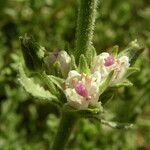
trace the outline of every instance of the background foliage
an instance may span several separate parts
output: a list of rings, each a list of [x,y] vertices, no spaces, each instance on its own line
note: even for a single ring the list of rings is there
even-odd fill
[[[19,41],[18,37],[26,33],[30,33],[42,45],[48,50],[51,51],[57,49],[74,49],[75,32],[77,13],[77,1],[71,0],[15,0],[11,1],[7,0],[0,0],[0,84],[0,149],[5,150],[38,150],[36,149],[45,150],[49,149],[58,125],[59,117],[59,112],[50,105],[39,100],[35,100],[24,91],[18,83],[17,76],[18,66],[18,62],[22,61]],[[150,4],[148,0],[137,1],[133,0],[101,0],[98,8],[96,28],[94,39],[94,44],[98,53],[105,50],[109,50],[113,45],[119,45],[121,50],[126,47],[128,43],[136,38],[144,45],[145,51],[136,64],[141,68],[140,72],[131,76],[130,78],[134,85],[133,87],[121,89],[115,92],[114,98],[105,105],[105,114],[107,119],[122,122],[128,122],[133,123],[136,125],[135,129],[129,131],[112,129],[102,126],[96,122],[85,120],[81,121],[75,130],[76,134],[72,135],[71,140],[67,149],[78,150],[82,149],[86,150],[146,150],[150,149],[150,100],[150,46]]]

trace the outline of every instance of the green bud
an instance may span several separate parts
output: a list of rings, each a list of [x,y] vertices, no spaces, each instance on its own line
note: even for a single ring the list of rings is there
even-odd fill
[[[44,53],[40,46],[35,43],[31,37],[30,37],[25,34],[25,36],[21,37],[20,38],[21,43],[21,47],[25,62],[27,68],[31,71],[38,71],[42,69],[42,59],[44,55]]]

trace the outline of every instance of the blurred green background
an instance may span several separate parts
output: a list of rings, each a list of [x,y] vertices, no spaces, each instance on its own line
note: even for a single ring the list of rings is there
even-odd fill
[[[78,5],[77,0],[0,0],[0,150],[48,150],[56,132],[59,120],[59,111],[55,109],[49,104],[34,99],[26,93],[18,83],[17,78],[18,64],[22,59],[20,47],[19,36],[29,33],[43,46],[50,51],[57,49],[73,49],[74,47],[76,22]],[[75,129],[75,134],[72,135],[67,149],[70,150],[150,150],[150,0],[100,0],[97,16],[96,28],[94,38],[94,44],[98,53],[108,50],[114,45],[119,45],[121,50],[126,47],[129,42],[136,39],[145,47],[145,51],[135,65],[141,68],[140,72],[131,76],[130,80],[134,83],[133,87],[116,90],[114,98],[105,105],[105,119],[121,122],[135,123],[136,128],[132,130],[117,130],[102,126],[92,120],[82,120]]]

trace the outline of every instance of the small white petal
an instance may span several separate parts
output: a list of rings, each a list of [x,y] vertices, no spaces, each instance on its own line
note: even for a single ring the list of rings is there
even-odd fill
[[[69,88],[65,90],[65,92],[68,102],[68,104],[71,104],[69,105],[77,109],[86,109],[88,107],[89,103],[89,101],[88,101],[83,97],[76,93],[75,89],[73,89]]]

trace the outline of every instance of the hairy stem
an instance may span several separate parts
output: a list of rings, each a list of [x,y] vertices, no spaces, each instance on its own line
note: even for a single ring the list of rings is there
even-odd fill
[[[77,61],[78,62],[81,54],[86,54],[86,51],[91,47],[92,43],[93,34],[95,21],[96,15],[96,9],[98,0],[80,0],[78,15],[77,27],[76,40],[76,49],[75,53]],[[65,147],[68,141],[74,127],[75,126],[78,119],[78,115],[75,112],[69,111],[68,110],[64,108],[62,112],[62,115],[58,130],[51,149],[54,150],[63,150]]]
[[[88,49],[89,49],[92,44],[92,41],[94,28],[96,16],[96,9],[98,0],[80,0],[79,3],[80,3],[78,13],[77,27],[76,40],[76,48],[75,52],[76,56],[78,56],[82,54],[85,54]],[[76,57],[78,62],[79,57]]]
[[[52,146],[51,150],[64,150],[65,147],[68,142],[70,136],[74,127],[75,126],[78,119],[77,115],[75,113],[67,111],[64,109],[62,113],[62,115],[58,130],[56,136],[54,140],[54,142]]]

